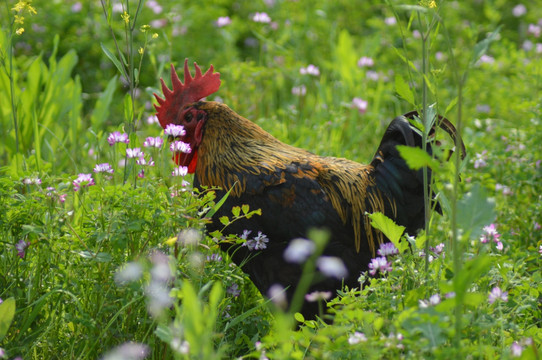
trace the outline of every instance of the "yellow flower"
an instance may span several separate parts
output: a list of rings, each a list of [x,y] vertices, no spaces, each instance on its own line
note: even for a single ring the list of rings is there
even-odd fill
[[[17,12],[21,12],[25,10],[30,14],[37,14],[37,12],[34,7],[31,6],[29,1],[27,1],[19,0],[12,9],[12,10]]]
[[[429,8],[436,8],[437,6],[436,1],[434,0],[422,0],[418,3],[422,6]]]
[[[144,33],[148,31],[150,29],[150,25],[143,25],[140,27],[140,31]]]
[[[19,28],[16,30],[16,34],[18,35],[22,35],[20,34],[24,33],[24,28]]]
[[[138,49],[138,53],[141,55],[143,55],[144,51],[144,49],[145,48],[141,47]]]
[[[158,34],[156,33],[155,32],[152,36],[152,39],[154,39],[158,38]]]
[[[19,12],[23,10],[26,6],[26,1],[24,1],[20,0],[12,9],[14,11]]]
[[[121,16],[125,23],[128,24],[129,24],[130,20],[130,16],[125,10]]]
[[[24,18],[23,16],[15,15],[14,18],[14,22],[17,24],[23,24],[24,22]]]

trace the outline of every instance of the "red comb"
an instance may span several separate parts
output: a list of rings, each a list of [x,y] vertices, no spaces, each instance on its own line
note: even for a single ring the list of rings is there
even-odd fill
[[[220,73],[213,73],[214,69],[212,64],[203,76],[199,66],[194,61],[195,73],[195,77],[192,76],[188,67],[188,59],[185,59],[184,68],[184,76],[185,80],[183,84],[177,74],[173,64],[171,64],[171,74],[172,90],[169,89],[162,78],[160,78],[161,85],[164,98],[159,97],[155,92],[154,95],[158,103],[155,107],[157,111],[157,116],[162,127],[164,128],[169,124],[174,122],[179,111],[184,105],[197,101],[217,91],[220,86]]]

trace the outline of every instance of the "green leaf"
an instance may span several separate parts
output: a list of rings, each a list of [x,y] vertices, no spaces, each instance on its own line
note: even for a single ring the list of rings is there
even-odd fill
[[[126,75],[124,69],[119,60],[102,42],[101,45],[102,50],[106,55],[113,63],[117,68],[121,75],[127,76]]]
[[[109,115],[109,108],[113,98],[114,93],[116,88],[118,76],[116,74],[109,82],[104,90],[99,97],[92,112],[91,119],[91,126],[97,131],[102,128]]]
[[[478,280],[482,274],[486,272],[492,266],[492,260],[490,256],[486,255],[481,256],[478,256],[471,259],[466,262],[463,267],[455,276],[453,280],[454,291],[456,295],[457,300],[460,304],[469,300],[469,303],[475,303],[477,298],[471,297],[467,299],[466,295],[472,283]]]
[[[249,211],[250,207],[249,209],[249,205],[245,204],[243,205],[242,206],[242,211],[245,216]]]
[[[489,34],[487,38],[484,39],[477,43],[474,47],[472,61],[471,59],[470,65],[473,66],[481,57],[483,55],[487,52],[491,43],[498,39],[498,35],[502,26],[503,25],[499,25],[496,30]]]
[[[241,208],[238,206],[234,206],[232,209],[232,213],[234,216],[235,217],[239,217],[240,215]]]
[[[294,315],[295,320],[301,323],[304,323],[305,322],[305,318],[304,317],[301,313],[297,312]]]
[[[215,205],[207,214],[206,216],[210,218],[217,212],[227,199],[229,196],[234,186],[236,186],[237,182],[228,190],[228,191]]]
[[[446,108],[444,114],[448,114],[456,105],[458,101],[458,97],[456,96],[449,104]]]
[[[222,224],[226,226],[227,225],[230,223],[229,218],[227,216],[223,216],[219,218],[219,220]]]
[[[432,158],[427,152],[420,148],[416,148],[404,145],[398,145],[397,149],[409,167],[414,170],[417,170],[423,167],[429,167],[433,170],[438,170],[439,165],[438,161]]]
[[[457,221],[458,227],[462,229],[464,234],[467,234],[475,238],[481,235],[483,227],[492,223],[496,219],[495,208],[495,200],[488,197],[485,190],[477,183],[472,188],[457,204]]]
[[[124,118],[126,123],[132,123],[133,117],[133,110],[132,106],[133,104],[132,99],[129,93],[125,93],[127,94],[124,97]]]
[[[408,247],[408,243],[405,241],[400,241],[406,227],[395,224],[395,222],[382,213],[378,212],[366,215],[371,219],[371,224],[374,228],[379,230],[396,246],[400,253],[403,253]]]
[[[414,99],[414,95],[411,90],[408,84],[401,75],[397,75],[395,78],[395,89],[398,95],[408,102],[410,104],[414,106],[416,106]]]
[[[11,297],[5,300],[0,305],[0,341],[6,336],[15,314],[16,305],[15,298]]]

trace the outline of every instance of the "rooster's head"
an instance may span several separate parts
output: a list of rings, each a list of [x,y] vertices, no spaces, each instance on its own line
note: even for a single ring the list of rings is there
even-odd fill
[[[213,65],[203,75],[198,65],[194,62],[195,72],[195,77],[192,76],[188,67],[188,60],[186,59],[184,65],[184,85],[178,76],[172,63],[171,74],[172,90],[169,89],[162,78],[160,79],[164,98],[154,94],[158,103],[155,107],[157,111],[157,116],[161,126],[165,129],[169,124],[182,125],[186,133],[175,138],[189,144],[191,149],[190,153],[176,152],[173,158],[177,165],[187,166],[189,173],[194,173],[197,161],[197,156],[198,148],[203,138],[203,127],[207,118],[207,113],[193,106],[193,103],[217,91],[220,86],[220,73],[213,73]],[[170,140],[174,139],[171,135]]]

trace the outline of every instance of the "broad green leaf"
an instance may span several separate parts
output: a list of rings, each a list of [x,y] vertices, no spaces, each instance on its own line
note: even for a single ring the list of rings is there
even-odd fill
[[[473,55],[470,65],[473,66],[481,57],[483,55],[487,52],[491,43],[498,39],[498,35],[502,26],[503,25],[499,25],[496,30],[491,33],[484,39],[479,42],[474,46]]]
[[[492,264],[492,260],[490,256],[486,255],[482,255],[473,258],[467,261],[459,272],[455,276],[453,280],[454,291],[459,302],[462,303],[466,302],[466,294],[472,283],[478,280],[480,276],[490,268]],[[467,300],[474,303],[476,300],[473,296]]]
[[[101,47],[103,51],[106,55],[113,63],[117,68],[120,74],[125,76],[126,75],[124,69],[121,64],[118,58],[102,43],[101,42]]]
[[[438,170],[439,166],[438,161],[434,159],[426,152],[422,149],[403,145],[398,145],[397,149],[407,164],[411,169],[416,170],[420,169],[423,167],[429,167],[434,171]]]
[[[228,191],[215,205],[207,214],[206,217],[212,218],[211,217],[217,212],[227,199],[229,196],[234,186],[236,186],[237,182],[228,190]]]
[[[116,74],[108,83],[105,89],[101,94],[96,102],[95,106],[92,112],[91,119],[91,125],[95,130],[102,129],[103,125],[107,119],[109,114],[109,108],[112,101],[115,91],[117,83],[118,76]]]
[[[458,227],[462,229],[464,234],[468,234],[472,237],[475,238],[481,235],[483,227],[492,223],[496,219],[495,208],[495,200],[488,197],[485,190],[477,183],[472,188],[457,204],[457,221]]]
[[[232,209],[232,213],[234,216],[235,217],[239,217],[240,215],[241,208],[238,206],[234,206]]]
[[[13,320],[15,313],[16,305],[15,298],[11,297],[4,300],[2,304],[0,304],[0,341],[5,337]]]
[[[229,218],[227,216],[223,216],[219,218],[219,220],[222,224],[226,226],[227,225],[230,223]]]
[[[395,224],[395,222],[383,214],[378,212],[366,215],[371,219],[371,224],[374,228],[379,230],[396,246],[400,253],[403,253],[408,247],[408,243],[405,241],[400,241],[406,227]]]
[[[294,317],[298,322],[303,323],[305,320],[304,316],[300,313],[296,312],[294,315]]]
[[[245,204],[242,205],[242,210],[243,214],[245,214],[246,215],[249,211],[250,207],[249,209],[249,205]]]
[[[416,106],[414,99],[414,95],[411,90],[408,84],[401,75],[396,75],[395,80],[395,89],[398,95],[408,102],[410,104],[414,106]]]

